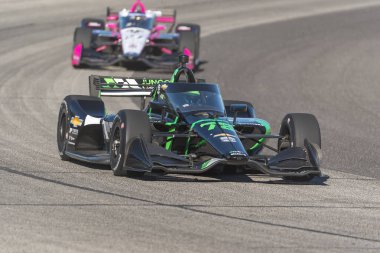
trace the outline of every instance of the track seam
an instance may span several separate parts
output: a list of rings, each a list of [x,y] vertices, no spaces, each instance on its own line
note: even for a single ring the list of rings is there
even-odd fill
[[[199,210],[185,206],[173,205],[139,198],[105,191],[95,189],[88,187],[80,186],[73,184],[67,183],[60,181],[46,178],[22,172],[9,168],[4,167],[0,167],[0,170],[10,173],[22,176],[41,181],[53,183],[55,184],[87,191],[92,192],[113,196],[128,199],[135,200],[147,203],[154,205],[167,207],[176,208],[197,213],[202,214],[210,215],[216,217],[226,218],[234,220],[248,222],[263,225],[281,228],[290,229],[306,232],[335,236],[343,238],[359,240],[371,242],[380,243],[380,240],[354,236],[348,235],[325,231],[315,229],[305,228],[287,225],[274,223],[251,219],[244,218],[221,214],[216,213],[212,212]]]

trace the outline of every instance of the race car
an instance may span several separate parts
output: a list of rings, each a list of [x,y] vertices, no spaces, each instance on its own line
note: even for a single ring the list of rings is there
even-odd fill
[[[133,5],[130,10],[124,9],[118,13],[108,7],[106,20],[91,18],[86,18],[81,21],[81,26],[75,29],[73,41],[72,66],[76,68],[85,66],[90,67],[103,67],[113,65],[121,65],[128,68],[145,67],[154,68],[175,69],[179,55],[184,54],[189,56],[190,60],[189,68],[196,69],[199,63],[200,25],[185,23],[176,25],[176,10],[162,11],[157,11],[147,10],[141,1],[137,0]]]
[[[220,172],[226,168],[249,172],[254,171],[288,179],[309,180],[316,176],[320,176],[321,136],[318,121],[312,114],[292,113],[285,116],[278,135],[271,134],[271,128],[268,122],[256,117],[255,109],[250,102],[223,100],[218,85],[195,79],[193,71],[186,66],[188,56],[180,56],[180,65],[169,79],[117,77],[92,75],[89,79],[90,96],[68,95],[62,102],[59,113],[57,131],[57,140],[60,157],[64,160],[73,159],[91,163],[110,165],[115,176],[128,175],[141,175],[147,172],[178,173],[197,174],[215,170]],[[124,109],[114,114],[107,114],[101,96],[141,97],[140,110]],[[269,139],[277,139],[277,147],[272,147],[265,142]],[[265,148],[275,153],[271,155],[262,153]]]

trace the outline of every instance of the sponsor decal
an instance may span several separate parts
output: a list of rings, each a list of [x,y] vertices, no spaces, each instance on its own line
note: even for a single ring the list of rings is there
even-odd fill
[[[185,26],[180,26],[176,29],[179,31],[191,31],[191,27]]]
[[[236,141],[236,137],[233,135],[225,133],[220,133],[222,134],[217,134],[212,137],[216,138],[218,138],[222,141],[220,142],[231,142],[235,143]]]
[[[78,129],[70,128],[69,131],[69,133],[74,135],[78,135]]]
[[[170,80],[156,79],[143,79],[143,83],[141,84],[146,85],[156,85],[161,83],[170,82]]]
[[[141,88],[136,80],[137,79],[122,78],[118,78],[106,77],[105,76],[104,81],[106,84],[107,85],[103,85],[102,88],[124,88],[137,89],[141,89]]]
[[[218,134],[214,135],[214,138],[221,137],[236,137],[233,135],[225,133],[220,133],[222,134]]]
[[[82,120],[77,116],[73,117],[72,116],[70,123],[75,127],[81,126],[83,122],[83,120]]]
[[[236,141],[237,140],[233,137],[229,137],[225,136],[224,137],[220,137],[220,140],[223,142],[231,142],[235,143]]]
[[[231,124],[223,122],[206,122],[208,123],[204,123],[199,126],[202,128],[206,126],[207,127],[208,125],[208,131],[210,131],[214,130],[217,124],[223,129],[225,130],[234,131],[234,127]]]
[[[88,27],[101,27],[101,24],[96,22],[89,22],[88,25]]]
[[[160,79],[145,79],[147,78],[141,79],[120,78],[108,77],[103,77],[105,84],[106,85],[102,85],[102,88],[123,88],[138,89],[142,89],[141,85],[144,86],[154,86],[162,83],[166,83],[170,82],[170,80]],[[148,87],[144,87],[145,89]]]
[[[161,87],[161,90],[165,91],[168,87],[168,85],[167,84],[163,84]]]
[[[101,118],[91,117],[93,116],[87,115],[85,119],[84,125],[86,126],[87,125],[95,125],[100,124],[101,120]]]
[[[241,151],[230,151],[229,155],[230,154],[232,156],[244,156],[245,158],[246,154]]]

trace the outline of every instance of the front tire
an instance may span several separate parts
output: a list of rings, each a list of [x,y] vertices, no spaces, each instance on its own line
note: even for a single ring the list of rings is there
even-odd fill
[[[110,162],[111,168],[115,176],[121,176],[140,177],[144,175],[145,171],[139,171],[125,168],[126,152],[127,147],[131,142],[137,138],[143,137],[146,142],[151,142],[151,132],[149,119],[146,113],[142,111],[134,110],[121,110],[116,116],[114,120],[111,132],[110,147]]]
[[[66,103],[62,103],[61,106],[58,118],[57,133],[57,141],[58,149],[61,160],[62,160],[66,161],[70,159],[65,153],[68,141],[69,127],[70,129],[69,118],[69,114],[67,108]]]
[[[72,66],[75,68],[80,68],[84,66],[81,62],[83,51],[88,49],[91,47],[92,39],[92,30],[88,28],[86,28],[81,27],[75,29],[73,41],[72,62]]]
[[[287,114],[282,121],[279,135],[284,136],[284,138],[278,140],[278,152],[282,151],[289,148],[296,147],[305,147],[305,139],[321,148],[321,138],[320,127],[318,122],[315,116],[311,114],[301,113],[294,113],[290,114]],[[299,181],[308,181],[312,180],[316,176],[312,175],[306,175],[308,176],[296,177],[282,177],[286,180]]]
[[[123,170],[125,158],[125,136],[126,131],[125,126],[123,129],[122,126],[122,122],[119,116],[120,115],[117,115],[114,121],[111,132],[110,149],[110,162],[111,168],[115,176],[122,176],[126,175],[126,174]]]

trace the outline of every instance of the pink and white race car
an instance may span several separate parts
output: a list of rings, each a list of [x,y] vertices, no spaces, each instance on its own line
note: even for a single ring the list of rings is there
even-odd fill
[[[129,68],[139,68],[143,67],[154,68],[167,68],[171,69],[177,65],[179,55],[184,54],[189,56],[190,61],[189,68],[196,69],[199,63],[200,30],[200,26],[195,24],[176,24],[176,10],[171,10],[170,12],[146,10],[144,4],[139,0],[137,0],[128,11],[126,8],[119,12],[115,12],[108,7],[106,20],[93,18],[86,18],[82,20],[81,26],[75,29],[72,62],[73,67],[101,67],[113,65],[120,65]]]

